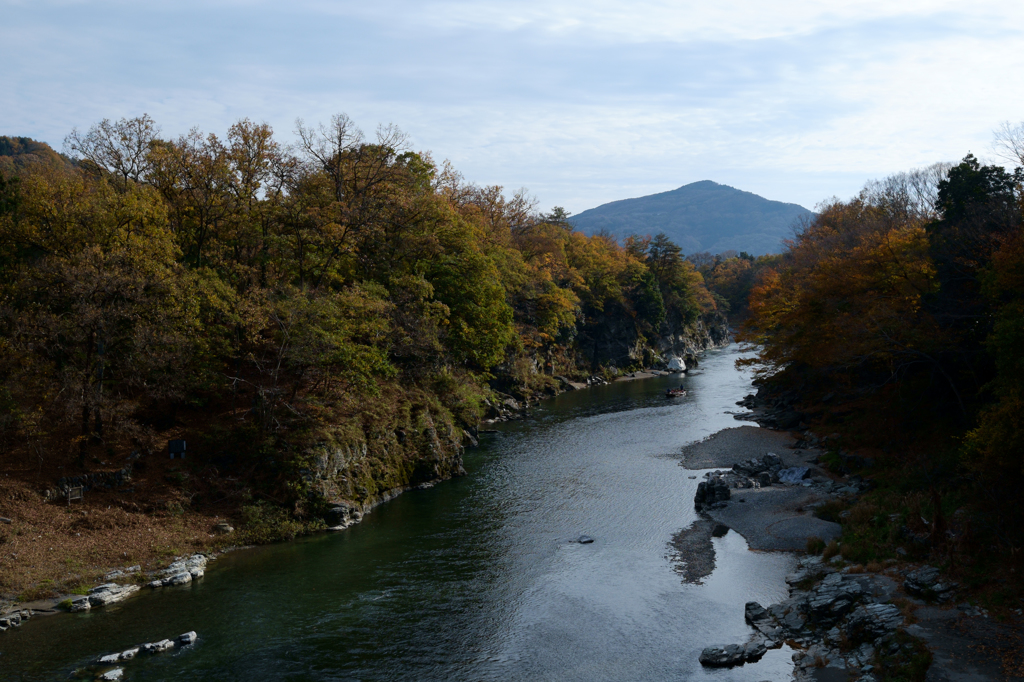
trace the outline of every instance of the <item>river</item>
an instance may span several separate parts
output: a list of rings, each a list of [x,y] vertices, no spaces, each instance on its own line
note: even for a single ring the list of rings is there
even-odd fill
[[[745,641],[750,630],[743,622],[744,602],[774,603],[787,595],[783,578],[796,562],[791,555],[750,552],[736,532],[715,540],[718,567],[701,585],[684,584],[675,570],[668,543],[673,534],[696,520],[692,502],[697,480],[678,464],[682,446],[737,424],[729,413],[749,390],[749,377],[733,367],[740,351],[734,346],[705,354],[699,369],[682,380],[690,395],[668,401],[663,391],[681,380],[669,377],[625,382],[565,394],[544,402],[527,420],[501,425],[465,456],[468,476],[408,493],[374,510],[361,524],[343,532],[227,554],[209,566],[205,579],[191,585],[143,593],[123,604],[90,613],[37,618],[0,636],[0,680],[62,680],[97,656],[195,629],[200,642],[174,653],[139,658],[125,664],[125,680],[465,680],[724,680],[748,681],[789,679],[792,665],[787,649],[770,651],[761,662],[729,670],[704,670],[697,661],[703,646]],[[593,545],[572,542],[583,533],[595,538]]]

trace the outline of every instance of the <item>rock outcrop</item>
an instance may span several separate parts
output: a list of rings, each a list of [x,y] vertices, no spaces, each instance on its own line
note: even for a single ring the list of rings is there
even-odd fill
[[[822,668],[833,668],[843,672],[847,679],[868,682],[875,679],[871,673],[876,655],[893,654],[901,649],[895,633],[905,624],[900,608],[889,602],[896,588],[895,582],[883,575],[847,573],[811,555],[803,559],[795,572],[785,578],[790,587],[790,598],[766,608],[755,602],[746,603],[744,614],[745,620],[755,631],[748,644],[705,648],[699,661],[707,667],[729,667],[757,660],[768,649],[781,647],[785,642],[799,649],[793,654],[795,679],[814,679],[811,671]]]
[[[33,612],[29,609],[21,609],[19,610],[7,613],[0,616],[0,632],[5,631],[11,628],[19,627],[25,621],[31,618]]]
[[[779,455],[769,452],[761,457],[757,457],[734,464],[731,471],[717,471],[706,474],[706,480],[698,484],[695,496],[695,508],[702,511],[722,508],[731,497],[731,489],[767,487],[780,482],[780,477],[786,472],[795,472],[799,468],[799,478],[807,476],[808,467],[798,467],[794,469],[783,469],[783,464]],[[797,473],[787,474],[786,482],[798,482],[789,478]]]
[[[656,342],[656,351],[663,357],[677,356],[685,360],[693,358],[706,350],[727,345],[731,340],[727,319],[724,314],[716,312],[703,315],[693,322],[685,325],[677,321],[667,321],[661,335]],[[687,362],[688,367],[692,364]]]
[[[706,667],[733,667],[744,663],[755,662],[761,658],[767,651],[767,647],[761,641],[752,641],[742,645],[733,644],[722,647],[708,647],[703,650],[699,658],[700,663]]]
[[[730,483],[723,475],[710,474],[705,482],[703,481],[698,484],[694,502],[697,509],[701,510],[717,508],[724,505],[727,500],[731,498]]]
[[[140,590],[139,586],[135,585],[119,585],[115,583],[107,583],[91,588],[88,592],[88,599],[91,609],[99,608],[123,601]]]
[[[699,354],[706,350],[727,345],[731,340],[726,316],[717,312],[704,314],[696,320],[688,323],[675,319],[666,320],[656,338],[651,342],[639,335],[633,318],[618,311],[606,311],[602,315],[593,319],[590,324],[581,328],[574,344],[580,365],[588,364],[592,367],[667,366],[671,358],[680,358],[687,367],[691,367]]]
[[[387,419],[364,427],[360,436],[346,438],[344,433],[324,432],[325,439],[311,448],[306,460],[310,464],[299,473],[308,491],[310,507],[321,510],[329,527],[339,529],[356,523],[375,506],[407,490],[465,474],[462,458],[468,430],[456,427],[449,417],[435,413],[425,407],[408,405],[408,410],[399,410]]]
[[[951,600],[958,583],[942,580],[938,569],[930,566],[922,568],[907,575],[903,585],[906,592],[911,595],[925,599],[933,599],[943,602]]]
[[[147,585],[152,588],[156,588],[183,585],[204,577],[208,559],[204,554],[195,554],[188,557],[177,560],[165,569],[159,572],[158,577]]]
[[[687,367],[684,359],[677,356],[673,356],[668,359],[668,363],[666,369],[671,372],[681,372],[686,371]]]

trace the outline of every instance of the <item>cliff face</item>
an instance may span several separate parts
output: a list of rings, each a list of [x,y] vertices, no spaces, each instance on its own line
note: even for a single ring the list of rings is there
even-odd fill
[[[664,333],[656,342],[656,348],[659,355],[666,359],[672,356],[684,357],[688,355],[695,355],[708,349],[727,345],[731,339],[726,316],[719,312],[704,314],[694,322],[688,325],[677,323],[666,323]]]
[[[312,506],[321,510],[341,506],[364,512],[408,489],[465,474],[462,457],[465,433],[442,408],[412,400],[401,400],[397,405],[380,407],[371,414],[362,414],[362,423],[354,428],[352,424],[328,427],[321,432],[319,441],[307,449],[302,475]]]
[[[408,489],[465,474],[463,462],[464,443],[474,443],[475,424],[461,424],[429,394],[404,395],[384,395],[372,404],[364,405],[354,419],[323,427],[313,444],[306,448],[301,474],[313,513],[330,515],[333,508],[336,525],[350,524],[372,507]],[[600,326],[600,333],[583,334],[570,352],[578,368],[649,366],[665,365],[672,357],[689,358],[707,349],[726,345],[730,339],[725,316],[714,312],[688,324],[666,322],[659,337],[652,342],[636,334],[634,325],[623,319],[619,325],[613,317]],[[560,371],[566,358],[552,365],[549,358],[530,358],[525,373],[544,378],[547,369]],[[536,398],[542,393],[520,386],[518,391],[509,388],[522,380],[509,375],[500,377],[511,391]],[[524,405],[504,396],[514,404],[503,417],[514,419]],[[558,382],[549,377],[549,395],[559,391]]]
[[[726,316],[718,312],[704,314],[692,323],[684,324],[679,320],[668,319],[663,325],[658,336],[653,339],[646,339],[638,334],[632,320],[622,316],[609,315],[590,328],[582,329],[577,345],[580,356],[588,362],[593,370],[603,366],[612,366],[621,368],[639,365],[650,367],[667,363],[672,356],[682,357],[695,355],[707,349],[726,345],[731,341]]]

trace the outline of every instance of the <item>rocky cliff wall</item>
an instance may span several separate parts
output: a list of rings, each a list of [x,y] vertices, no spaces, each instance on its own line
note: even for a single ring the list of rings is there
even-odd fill
[[[307,450],[302,475],[314,513],[340,515],[345,518],[327,519],[334,525],[344,525],[377,505],[409,489],[430,484],[464,474],[463,459],[465,432],[440,408],[405,401],[394,409],[365,416],[361,429],[340,426],[326,429],[322,434],[322,439]]]
[[[378,404],[364,406],[358,421],[326,427],[314,444],[306,450],[302,475],[313,514],[327,514],[332,525],[343,526],[358,520],[364,512],[404,491],[464,474],[462,458],[465,444],[474,442],[475,425],[457,425],[451,415],[428,395],[382,397]],[[553,364],[550,357],[530,357],[525,373],[548,379],[545,392],[518,386],[522,404],[510,396],[499,394],[486,417],[512,418],[528,405],[530,399],[565,390],[547,373],[568,364],[602,367],[666,366],[673,356],[689,360],[704,350],[728,344],[730,337],[725,315],[707,314],[689,325],[665,324],[662,335],[652,343],[635,334],[633,325],[607,325],[599,335],[590,335],[591,347],[580,345]],[[524,382],[509,374],[504,381],[512,387]]]
[[[656,352],[666,361],[672,356],[684,358],[688,355],[694,356],[708,349],[725,346],[732,341],[726,316],[718,311],[700,316],[695,322],[685,325],[678,323],[666,323],[663,333],[655,343]]]
[[[619,316],[610,316],[592,327],[582,331],[576,344],[579,356],[589,364],[592,371],[602,367],[624,368],[641,366],[652,367],[667,364],[671,357],[695,356],[706,349],[727,345],[731,339],[726,316],[716,311],[700,316],[697,320],[687,324],[671,319],[665,322],[656,338],[647,339],[637,333],[635,324],[630,319]]]

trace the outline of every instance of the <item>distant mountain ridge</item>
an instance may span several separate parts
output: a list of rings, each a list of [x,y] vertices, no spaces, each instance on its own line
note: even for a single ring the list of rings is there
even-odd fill
[[[611,202],[582,212],[571,219],[576,228],[591,235],[603,230],[620,238],[633,234],[652,235],[663,232],[688,254],[703,251],[719,253],[732,249],[757,255],[782,252],[782,240],[792,236],[794,225],[801,219],[814,217],[813,212],[799,205],[769,200],[758,195],[704,179],[663,193]]]

